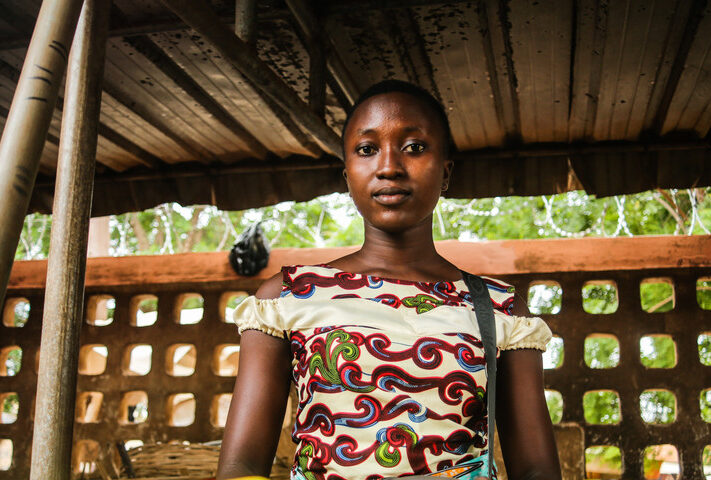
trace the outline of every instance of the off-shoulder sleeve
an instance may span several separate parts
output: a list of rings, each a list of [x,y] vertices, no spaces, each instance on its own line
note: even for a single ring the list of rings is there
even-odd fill
[[[498,345],[501,350],[526,349],[536,349],[546,351],[546,346],[552,336],[552,332],[546,323],[539,317],[509,316],[497,315],[497,324],[503,327],[503,332],[498,329],[497,334],[504,333],[498,336]]]
[[[240,334],[246,330],[258,330],[273,336],[280,338],[285,338],[285,330],[279,308],[279,298],[271,299],[261,299],[251,295],[238,304],[233,313],[233,318]]]

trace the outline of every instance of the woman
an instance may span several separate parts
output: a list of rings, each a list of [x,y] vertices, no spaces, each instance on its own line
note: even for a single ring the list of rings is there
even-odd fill
[[[364,220],[365,236],[361,250],[325,264],[288,266],[267,281],[234,312],[241,335],[240,367],[226,425],[218,474],[219,479],[250,475],[269,476],[292,378],[296,383],[299,399],[293,437],[297,443],[292,480],[374,479],[407,475],[433,475],[472,479],[486,475],[488,436],[486,418],[484,352],[468,292],[459,269],[436,252],[432,236],[432,214],[442,191],[446,190],[453,170],[451,133],[443,107],[426,91],[405,82],[387,81],[375,85],[362,95],[348,116],[343,130],[345,177],[354,202]],[[500,355],[497,379],[497,421],[508,479],[560,479],[560,470],[543,390],[541,353],[551,333],[539,318],[525,318],[529,313],[524,302],[514,297],[512,287],[495,280],[485,279],[494,304]]]

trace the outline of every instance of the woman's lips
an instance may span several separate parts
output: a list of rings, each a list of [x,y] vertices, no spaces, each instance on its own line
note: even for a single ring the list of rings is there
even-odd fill
[[[377,193],[373,195],[373,197],[377,203],[384,205],[391,206],[398,205],[405,202],[409,196],[409,192],[401,191],[402,192],[384,193]]]

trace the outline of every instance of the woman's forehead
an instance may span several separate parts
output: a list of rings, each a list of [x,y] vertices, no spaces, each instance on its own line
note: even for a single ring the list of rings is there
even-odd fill
[[[346,130],[346,135],[366,133],[386,127],[393,127],[400,126],[405,129],[431,131],[441,127],[431,107],[422,100],[410,94],[399,92],[391,92],[373,96],[366,100],[357,107],[352,116]]]

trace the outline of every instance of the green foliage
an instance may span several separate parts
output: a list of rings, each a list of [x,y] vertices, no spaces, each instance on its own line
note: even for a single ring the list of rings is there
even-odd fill
[[[665,424],[672,423],[676,417],[676,399],[673,393],[665,390],[647,390],[640,394],[640,405],[641,415],[644,421],[648,423],[659,424]]]
[[[622,473],[622,458],[620,448],[613,446],[594,446],[585,449],[585,456],[586,468],[590,465],[599,464],[604,465],[608,469],[616,472],[620,474]]]
[[[697,282],[696,295],[697,301],[700,307],[705,310],[711,310],[711,280],[707,279],[699,279]]]
[[[560,422],[562,419],[563,405],[563,401],[562,396],[559,392],[551,390],[545,390],[545,396],[547,405],[551,420],[551,422],[555,424]]]
[[[660,313],[669,311],[674,308],[674,292],[673,287],[670,283],[660,281],[652,283],[652,282],[640,284],[640,297],[642,310],[652,313]]]
[[[13,327],[23,327],[29,319],[30,307],[30,303],[25,301],[21,301],[16,303],[14,307]]]
[[[19,409],[19,399],[17,393],[10,393],[4,397],[2,405],[2,412],[9,415],[11,417],[15,417],[16,419]]]
[[[609,336],[590,336],[585,339],[584,346],[584,360],[587,366],[598,369],[611,368],[615,367],[619,364],[620,354],[619,343],[616,337]]]
[[[590,424],[616,424],[620,422],[620,403],[618,393],[611,391],[602,390],[596,391],[586,392],[583,397],[583,406],[585,421]]]
[[[548,314],[556,314],[561,311],[562,297],[562,287],[558,284],[535,284],[530,286],[528,293],[528,304],[530,312],[535,315]]]
[[[702,419],[706,422],[711,422],[711,389],[707,389],[702,391],[700,395],[700,403],[701,415]]]
[[[612,284],[604,283],[606,284],[593,284],[585,285],[582,289],[583,308],[586,312],[594,314],[607,314],[614,313],[618,307],[618,298],[616,286]]]
[[[676,364],[676,349],[674,341],[671,337],[663,335],[656,335],[652,336],[647,336],[640,338],[640,360],[643,365],[648,368],[673,368]]]
[[[711,365],[711,334],[700,334],[697,340],[700,363],[707,366]]]
[[[11,349],[6,358],[5,365],[7,376],[14,376],[20,371],[22,362],[22,349],[18,347],[18,348]]]

